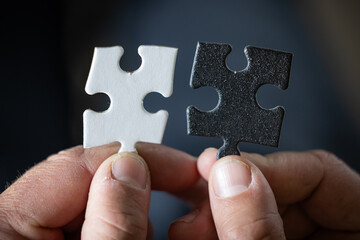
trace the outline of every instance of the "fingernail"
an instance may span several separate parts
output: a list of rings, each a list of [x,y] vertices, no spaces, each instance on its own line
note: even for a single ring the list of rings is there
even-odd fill
[[[138,156],[132,156],[136,154],[128,153],[120,153],[116,155],[112,163],[112,177],[116,180],[124,182],[134,186],[138,188],[145,189],[146,187],[147,173],[143,162],[139,158]]]
[[[182,222],[189,223],[193,222],[196,217],[198,216],[200,211],[197,209],[196,209],[192,211],[188,214],[181,218],[176,221],[178,222]]]
[[[213,147],[209,147],[205,149],[204,152],[207,151],[211,151],[209,150],[213,151],[211,150],[218,150],[218,149]]]
[[[215,166],[214,172],[212,178],[212,184],[216,195],[223,198],[231,197],[243,192],[247,190],[251,182],[251,172],[250,167],[241,161],[229,159]]]

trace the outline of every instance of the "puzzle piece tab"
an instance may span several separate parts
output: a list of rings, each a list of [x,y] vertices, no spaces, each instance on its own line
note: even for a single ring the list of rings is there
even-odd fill
[[[173,84],[173,76],[177,52],[176,48],[163,47],[157,46],[139,46],[138,52],[142,59],[142,63],[139,69],[133,72],[126,72],[121,69],[119,65],[120,59],[124,52],[123,48],[119,46],[114,47],[100,48],[95,48],[94,56],[85,90],[90,95],[97,93],[104,93],[109,96],[111,103],[109,108],[105,111],[100,113],[90,110],[86,110],[83,115],[84,123],[84,147],[87,148],[101,145],[116,141],[121,143],[120,152],[136,152],[135,146],[136,142],[141,141],[157,143],[161,143],[168,116],[167,111],[161,110],[154,114],[147,112],[143,106],[143,100],[146,95],[151,92],[160,92],[164,97],[168,97],[172,94]]]
[[[248,62],[248,66],[243,70],[238,72],[234,72],[228,69],[225,62],[227,56],[231,51],[231,46],[227,44],[209,43],[199,42],[197,47],[190,84],[194,88],[198,88],[204,86],[209,86],[215,88],[219,95],[219,102],[216,108],[208,112],[202,112],[193,106],[187,107],[187,112],[188,134],[201,136],[218,137],[224,139],[224,145],[218,150],[218,158],[228,155],[241,155],[237,147],[239,142],[247,142],[273,146],[278,146],[279,137],[284,113],[284,109],[279,106],[269,110],[261,108],[258,104],[256,98],[257,91],[263,84],[271,84],[283,89],[287,89],[289,79],[292,54],[283,52],[249,46],[245,47],[245,52]]]

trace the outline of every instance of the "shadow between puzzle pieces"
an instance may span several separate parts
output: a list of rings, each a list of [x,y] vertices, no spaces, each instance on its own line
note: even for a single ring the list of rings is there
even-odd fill
[[[219,102],[216,108],[210,111],[206,112],[201,111],[192,105],[187,108],[187,116],[188,134],[193,135],[223,138],[224,145],[218,150],[217,159],[229,155],[241,155],[237,147],[240,142],[247,142],[277,147],[278,146],[282,122],[284,115],[284,109],[280,106],[268,110],[260,107],[256,99],[256,94],[259,88],[265,84],[272,84],[284,90],[288,87],[292,55],[293,54],[284,52],[250,46],[245,47],[244,51],[249,65],[244,70],[237,72],[231,71],[226,64],[226,57],[231,51],[231,46],[227,44],[198,42],[190,82],[190,86],[195,89],[200,87],[207,86],[215,88],[219,95]]]

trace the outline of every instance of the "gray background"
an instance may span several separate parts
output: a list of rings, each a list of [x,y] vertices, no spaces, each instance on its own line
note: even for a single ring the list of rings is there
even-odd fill
[[[1,123],[2,132],[0,152],[0,182],[2,189],[28,168],[55,152],[82,142],[82,113],[85,109],[106,110],[110,100],[105,95],[87,96],[84,89],[95,46],[122,45],[126,51],[119,64],[124,70],[133,71],[140,66],[141,60],[137,53],[137,46],[150,44],[175,47],[179,49],[174,79],[174,93],[167,99],[156,93],[149,94],[144,101],[145,108],[152,113],[164,108],[170,113],[163,143],[197,156],[206,147],[219,147],[222,143],[221,139],[187,136],[185,110],[188,105],[194,105],[203,110],[210,110],[216,106],[218,99],[216,91],[207,87],[196,90],[189,88],[190,75],[197,41],[231,43],[234,49],[226,61],[230,69],[242,70],[247,65],[243,50],[246,45],[283,50],[294,53],[289,88],[284,91],[272,86],[263,86],[257,94],[260,105],[267,109],[281,104],[286,109],[279,149],[251,144],[242,143],[238,146],[243,151],[266,153],[277,151],[297,151],[319,148],[334,152],[355,169],[360,169],[357,153],[360,141],[359,80],[359,30],[356,25],[359,21],[360,4],[356,1],[283,1],[279,0],[239,1],[191,0],[175,1],[164,0],[144,1],[137,0],[129,1],[18,1],[1,9],[1,49],[0,53],[1,99]],[[172,221],[188,210],[186,206],[165,193],[154,192],[150,212],[155,228],[155,239],[167,239],[167,228]]]

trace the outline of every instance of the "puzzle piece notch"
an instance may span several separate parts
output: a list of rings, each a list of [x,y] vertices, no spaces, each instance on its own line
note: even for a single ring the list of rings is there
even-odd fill
[[[188,134],[193,135],[216,137],[221,137],[225,142],[218,152],[218,158],[228,155],[241,155],[237,147],[239,142],[248,142],[272,146],[278,146],[279,137],[284,113],[284,109],[279,106],[269,110],[261,108],[258,104],[256,98],[256,94],[259,88],[265,84],[271,84],[277,86],[282,89],[286,89],[288,86],[292,54],[283,52],[249,46],[245,47],[245,54],[248,61],[248,65],[244,70],[237,72],[231,71],[227,66],[225,61],[227,56],[231,51],[231,46],[227,44],[209,43],[200,42],[197,46],[190,83],[190,87],[197,88],[204,86],[209,86],[215,88],[219,95],[219,103],[216,108],[208,112],[203,112],[193,106],[188,107],[187,112]]]
[[[84,111],[84,147],[87,148],[101,145],[116,141],[121,143],[120,152],[136,152],[135,145],[138,141],[161,143],[168,115],[166,111],[161,110],[156,113],[152,114],[146,111],[143,106],[143,100],[146,95],[151,92],[158,92],[165,97],[169,97],[172,93],[173,85],[173,77],[177,52],[176,48],[153,46],[139,46],[138,52],[142,59],[142,63],[139,69],[133,72],[126,72],[121,69],[119,63],[124,52],[123,48],[119,46],[114,47],[100,48],[95,48],[94,56],[85,89],[88,94],[104,93],[108,95],[110,99],[110,107],[105,111],[100,113],[89,110]]]

